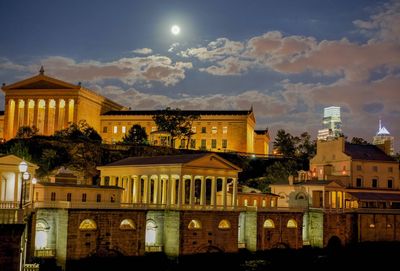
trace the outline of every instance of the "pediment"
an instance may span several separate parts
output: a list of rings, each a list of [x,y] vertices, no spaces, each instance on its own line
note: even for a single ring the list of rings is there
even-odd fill
[[[10,166],[18,166],[23,160],[23,159],[19,157],[12,154],[8,154],[10,155],[1,156],[0,159],[0,167],[5,165]],[[29,162],[27,162],[29,168],[32,168],[37,169],[38,167],[37,165]]]
[[[185,164],[185,166],[192,167],[210,168],[214,169],[229,170],[241,171],[241,169],[237,166],[219,156],[214,154],[210,154],[189,162]]]
[[[54,78],[43,75],[38,75],[33,77],[11,84],[12,85],[5,86],[2,88],[5,92],[7,90],[30,89],[79,89],[80,87],[81,86],[71,84]]]

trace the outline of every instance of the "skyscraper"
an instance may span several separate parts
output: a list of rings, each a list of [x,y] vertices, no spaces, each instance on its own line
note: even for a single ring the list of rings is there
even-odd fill
[[[340,107],[332,106],[324,108],[323,125],[323,129],[318,131],[318,140],[327,140],[331,139],[336,138],[342,133],[342,125],[340,113]]]
[[[376,145],[380,145],[388,155],[394,155],[394,137],[390,135],[389,131],[383,126],[382,125],[381,120],[379,120],[379,128],[376,134],[377,135],[373,137],[373,144]]]

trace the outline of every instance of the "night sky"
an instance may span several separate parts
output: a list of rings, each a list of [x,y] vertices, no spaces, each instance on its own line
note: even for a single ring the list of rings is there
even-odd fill
[[[371,141],[378,129],[378,118],[395,138],[395,150],[400,150],[400,1],[355,0],[247,1],[226,0],[176,1],[122,1],[42,0],[28,1],[0,1],[0,81],[8,84],[36,75],[43,64],[46,74],[71,83],[79,83],[133,109],[162,109],[168,106],[184,109],[236,110],[254,109],[258,129],[270,128],[272,138],[280,127],[295,135],[307,131],[315,138],[322,125],[323,108],[329,106],[342,106],[343,133],[350,139],[355,136]],[[177,24],[182,32],[173,36],[170,28]],[[4,96],[1,95],[0,109],[4,109]]]

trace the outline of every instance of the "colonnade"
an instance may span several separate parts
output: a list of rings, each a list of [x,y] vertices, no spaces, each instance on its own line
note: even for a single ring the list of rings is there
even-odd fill
[[[36,127],[39,131],[39,134],[48,135],[52,135],[56,131],[67,127],[69,122],[77,122],[77,112],[76,99],[64,98],[45,98],[33,98],[19,99],[7,98],[6,105],[7,124],[6,128],[7,138],[11,138],[15,136],[19,127],[24,126]]]
[[[121,203],[159,204],[168,205],[176,205],[180,206],[184,205],[217,206],[237,206],[237,178],[233,178],[213,176],[189,175],[134,175],[130,176],[102,176],[100,186],[117,186],[124,189],[121,199]]]
[[[16,203],[20,202],[21,198],[21,189],[24,188],[24,194],[23,192],[25,202],[29,201],[31,196],[31,188],[30,181],[26,181],[24,184],[24,187],[22,187],[22,174],[19,172],[0,172],[1,176],[0,181],[0,203],[8,202],[9,203],[11,202]]]

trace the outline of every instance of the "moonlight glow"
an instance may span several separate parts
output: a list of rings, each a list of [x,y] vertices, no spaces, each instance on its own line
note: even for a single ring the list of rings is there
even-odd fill
[[[171,28],[171,33],[174,35],[178,35],[180,32],[180,27],[176,25],[173,25]]]

